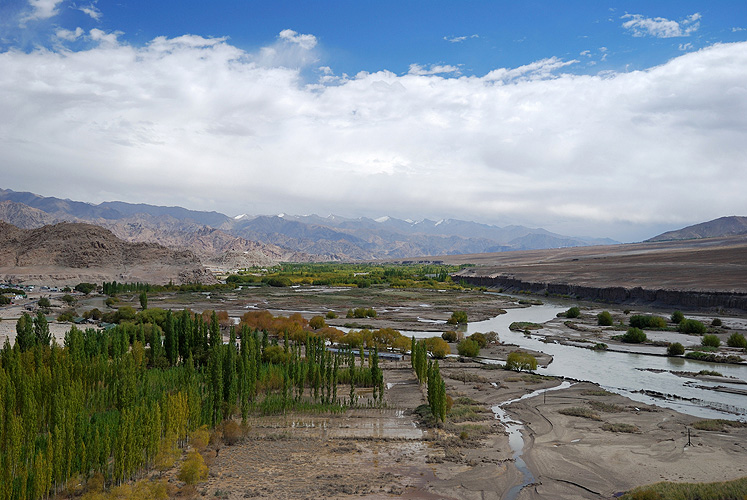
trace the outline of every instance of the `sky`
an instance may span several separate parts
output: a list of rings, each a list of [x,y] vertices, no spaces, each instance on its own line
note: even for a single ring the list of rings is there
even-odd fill
[[[521,224],[576,236],[608,237],[621,241],[640,241],[664,231],[728,215],[747,215],[747,1],[602,1],[598,0],[454,1],[262,1],[0,0],[0,188],[97,203],[113,200],[219,211],[231,216],[285,213],[423,219],[455,218],[497,225]]]

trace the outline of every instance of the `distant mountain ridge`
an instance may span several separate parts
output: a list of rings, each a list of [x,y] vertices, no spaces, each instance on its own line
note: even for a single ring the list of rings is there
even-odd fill
[[[325,217],[316,215],[294,216],[285,214],[230,217],[220,213],[115,201],[93,204],[0,189],[0,218],[20,227],[30,228],[61,221],[87,222],[108,228],[119,237],[128,241],[156,242],[175,249],[191,249],[207,264],[222,266],[235,262],[238,268],[284,261],[351,261],[477,253],[614,244],[615,240],[573,237],[556,234],[543,229],[518,226],[502,227],[453,219],[412,221],[388,217],[372,218],[348,218],[332,215]]]
[[[720,237],[747,234],[747,217],[739,216],[725,216],[709,221],[693,225],[677,230],[665,232],[646,241],[653,242],[673,240],[681,240]]]

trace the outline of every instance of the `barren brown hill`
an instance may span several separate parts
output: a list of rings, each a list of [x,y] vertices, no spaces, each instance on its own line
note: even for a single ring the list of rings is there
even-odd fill
[[[521,290],[570,296],[618,303],[635,302],[698,308],[717,307],[747,309],[747,234],[730,237],[590,247],[439,257],[433,259],[455,264],[474,263],[477,267],[462,270],[455,278],[517,291]]]
[[[142,282],[162,284],[172,281],[176,283],[211,283],[216,281],[203,267],[194,253],[187,251],[175,251],[153,243],[129,243],[119,239],[106,229],[91,224],[71,223],[61,223],[28,230],[0,221],[0,279],[11,280],[15,282],[76,284],[82,281],[99,282],[105,281]]]
[[[0,202],[0,221],[4,221],[21,228],[27,229],[31,229],[40,227],[58,222],[54,217],[40,210],[33,208],[21,203],[6,200]]]
[[[649,241],[660,241],[690,239],[722,237],[734,235],[747,234],[747,217],[733,216],[727,216],[706,222],[689,226],[678,230],[666,232],[648,240]]]

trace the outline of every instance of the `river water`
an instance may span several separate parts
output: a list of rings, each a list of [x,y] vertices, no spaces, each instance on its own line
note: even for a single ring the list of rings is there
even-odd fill
[[[508,326],[515,321],[543,323],[556,317],[557,313],[567,310],[568,305],[547,304],[518,309],[509,309],[506,313],[484,321],[468,323],[466,334],[493,331],[498,333],[501,341],[552,355],[554,360],[548,367],[538,369],[537,373],[596,383],[606,389],[626,396],[637,401],[674,409],[683,413],[708,418],[747,419],[747,396],[715,391],[698,387],[724,386],[745,389],[744,385],[730,384],[688,379],[668,372],[673,371],[698,372],[702,370],[712,370],[747,382],[747,365],[740,365],[709,363],[685,359],[606,351],[598,351],[554,343],[543,343],[540,336],[527,337],[523,333],[509,330]],[[439,335],[441,332],[401,332],[405,335],[421,338]],[[667,398],[653,397],[636,391],[645,390],[671,396]],[[666,371],[659,373],[651,372],[650,369]]]

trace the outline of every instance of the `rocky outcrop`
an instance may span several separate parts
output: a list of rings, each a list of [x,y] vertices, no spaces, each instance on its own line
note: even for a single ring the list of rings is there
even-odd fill
[[[73,284],[93,278],[97,282],[105,281],[146,282],[154,284],[177,283],[215,283],[215,278],[204,268],[194,252],[173,250],[153,243],[129,243],[119,239],[106,229],[91,224],[71,223],[60,223],[39,228],[27,230],[0,221],[0,276],[11,277],[16,281],[33,282],[64,282]]]

